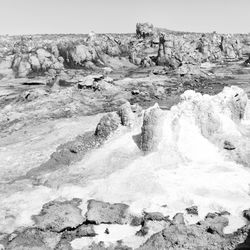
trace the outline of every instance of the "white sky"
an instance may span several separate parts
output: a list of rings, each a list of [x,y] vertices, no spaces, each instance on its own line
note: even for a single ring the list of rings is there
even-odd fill
[[[115,32],[120,33],[127,33],[135,32],[135,26],[137,22],[149,22],[156,26],[175,30],[209,32],[213,31],[229,33],[242,33],[250,32],[250,19],[249,15],[250,9],[250,0],[0,0],[0,34],[21,34],[56,33],[88,33],[92,31],[99,33]]]

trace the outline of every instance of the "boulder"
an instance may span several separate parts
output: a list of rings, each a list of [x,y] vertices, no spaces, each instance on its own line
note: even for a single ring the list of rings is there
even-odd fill
[[[178,213],[173,217],[172,224],[182,225],[186,225],[185,224],[183,213]]]
[[[124,126],[132,127],[135,121],[135,115],[133,111],[132,110],[131,106],[129,102],[127,102],[121,106],[118,111],[118,114],[121,118],[121,124]]]
[[[145,212],[144,219],[147,220],[157,221],[166,220],[166,218],[162,213],[158,212],[151,212],[149,213]]]
[[[163,120],[162,111],[157,104],[145,111],[143,119],[143,124],[141,130],[141,134],[140,149],[145,152],[151,152],[156,150],[162,137],[162,118]]]
[[[244,210],[243,213],[243,217],[247,219],[249,222],[250,220],[250,209],[246,210]]]
[[[59,242],[61,237],[61,235],[57,233],[49,231],[45,231],[35,228],[28,228],[23,231],[19,232],[18,231],[14,237],[15,238],[10,238],[8,242],[6,243],[5,250],[46,250],[55,249],[55,248]]]
[[[138,38],[145,38],[151,36],[155,35],[154,34],[154,28],[152,24],[146,23],[137,23],[136,26],[136,34]]]
[[[170,249],[174,250],[183,249],[197,249],[216,250],[225,249],[226,242],[225,238],[222,237],[217,234],[213,234],[209,233],[201,226],[196,225],[192,225],[174,224],[159,232],[150,237],[142,246],[137,249],[140,250],[159,250]]]
[[[227,225],[228,227],[229,222],[228,218],[224,216],[220,215],[216,213],[209,213],[205,218],[205,220],[203,221],[198,222],[198,225],[203,225],[206,229],[208,231],[211,233],[216,233],[222,235],[223,235],[223,230]]]
[[[96,136],[102,138],[102,139],[106,139],[113,133],[117,130],[121,123],[121,120],[119,116],[116,112],[112,112],[103,116],[99,122],[96,128],[95,133]]]
[[[198,207],[196,206],[193,206],[186,208],[187,213],[190,214],[194,215],[198,215]]]
[[[80,203],[80,199],[74,199],[70,201],[59,202],[61,201],[52,201],[43,205],[42,209],[40,213],[40,214],[32,216],[32,218],[34,221],[37,228],[44,230],[48,230],[54,232],[60,232],[66,229],[73,229],[77,227],[82,224],[85,220],[85,219],[81,214],[81,209],[77,207]]]
[[[74,230],[68,230],[64,231],[62,235],[61,240],[65,240],[69,242],[72,241],[77,238],[88,237],[92,237],[96,236],[96,234],[94,230],[94,226],[92,225],[88,225],[82,224],[84,225],[81,225]]]
[[[94,200],[89,200],[88,203],[88,210],[86,214],[86,217],[87,221],[97,224],[105,223],[106,224],[125,224],[128,220],[128,212],[129,206],[125,204],[119,203],[112,204],[105,202]]]

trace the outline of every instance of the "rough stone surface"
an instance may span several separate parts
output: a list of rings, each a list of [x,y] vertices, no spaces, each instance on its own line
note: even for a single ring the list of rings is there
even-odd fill
[[[190,214],[194,215],[198,215],[198,207],[196,206],[192,206],[188,208],[186,208],[187,213]]]
[[[132,110],[131,106],[129,102],[127,102],[121,106],[118,111],[118,113],[121,118],[121,124],[124,126],[132,127],[135,121],[135,115]]]
[[[151,152],[157,149],[158,146],[161,139],[162,133],[162,114],[161,109],[157,106],[155,106],[145,111],[143,119],[143,124],[141,130],[141,145],[140,147],[142,151],[147,152]]]
[[[56,245],[59,243],[60,239],[60,234],[48,231],[44,231],[34,228],[29,228],[19,233],[13,238],[8,241],[5,248],[7,250],[50,250],[55,249]]]
[[[100,201],[93,200],[89,200],[88,203],[88,210],[86,214],[86,219],[90,222],[92,222],[96,224],[104,223],[109,224],[123,224],[127,222],[128,220],[128,210],[129,206],[125,204],[119,203],[112,204]]]
[[[121,120],[117,113],[113,112],[107,114],[102,117],[96,128],[95,135],[102,138],[107,139],[112,133],[116,131],[121,123]]]
[[[158,212],[148,212],[150,213],[145,213],[144,219],[147,220],[158,221],[165,220],[166,218],[162,213]]]
[[[60,232],[66,229],[73,229],[77,227],[82,224],[85,220],[85,219],[81,214],[81,209],[77,207],[80,203],[79,199],[74,199],[70,201],[61,202],[57,201],[53,201],[45,204],[42,209],[39,215],[35,215],[32,217],[35,222],[35,225],[39,228],[43,230],[47,230],[55,232]]]
[[[172,223],[178,225],[185,225],[185,223],[183,213],[177,213],[173,218]]]
[[[249,222],[250,220],[250,209],[246,210],[244,210],[243,213],[244,218],[246,218]]]
[[[206,232],[203,227],[195,225],[185,226],[187,225],[179,224],[177,225],[172,225],[160,232],[155,234],[147,240],[139,250],[149,250],[153,249],[155,250],[174,249],[172,250],[181,249],[186,249],[184,250],[193,249],[200,249],[215,250],[224,249],[225,239],[220,237],[218,234],[211,234]]]

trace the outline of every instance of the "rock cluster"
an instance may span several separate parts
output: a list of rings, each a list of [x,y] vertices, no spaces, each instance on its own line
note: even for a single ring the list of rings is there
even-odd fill
[[[48,71],[51,70],[58,72],[64,68],[63,61],[65,60],[61,57],[57,57],[49,51],[42,48],[41,48],[36,49],[25,53],[16,53],[13,59],[12,64],[12,68],[16,75],[16,77],[25,77],[31,74],[32,73],[43,73]]]
[[[137,250],[144,250],[159,249],[157,250],[171,249],[175,250],[182,249],[196,249],[197,247],[201,249],[216,250],[224,249],[233,250],[242,242],[246,239],[249,227],[243,227],[233,234],[229,235],[224,235],[223,230],[228,224],[228,219],[224,216],[218,213],[209,213],[204,220],[200,221],[196,224],[186,224],[182,213],[177,213],[172,220],[158,212],[145,212],[140,218],[130,214],[128,205],[121,203],[117,203],[113,204],[106,202],[95,200],[89,200],[86,215],[82,216],[81,211],[78,207],[81,201],[80,199],[74,199],[70,201],[52,201],[44,205],[39,215],[32,216],[35,223],[34,227],[23,228],[10,234],[0,238],[0,243],[8,250],[34,249],[41,250],[49,249],[60,250],[72,250],[70,242],[77,238],[97,236],[92,224],[118,224],[122,225],[128,223],[132,226],[137,226],[141,225],[141,229],[136,234],[139,238],[152,234],[152,230],[156,232],[141,246]],[[100,243],[90,245],[88,249],[97,250],[133,249],[122,244],[122,242],[106,247]],[[109,230],[107,227],[104,232],[109,235]]]
[[[152,24],[146,23],[137,23],[136,26],[136,34],[138,38],[144,38],[154,35],[154,26]]]
[[[237,38],[233,36],[229,36],[219,35],[215,33],[211,34],[203,34],[199,39],[198,35],[194,36],[189,35],[185,36],[178,36],[164,33],[160,33],[159,38],[159,44],[158,55],[156,60],[158,65],[164,65],[169,67],[175,69],[185,64],[198,65],[202,62],[210,61],[208,62],[220,61],[226,59],[239,59],[242,55],[241,50],[241,46],[240,42]]]
[[[124,126],[130,128],[135,124],[141,111],[140,107],[137,105],[131,105],[127,101],[122,105],[121,105],[117,112],[110,112],[104,115],[100,120],[96,127],[95,132],[87,132],[71,141],[59,146],[56,151],[52,153],[49,160],[38,167],[32,169],[26,173],[26,177],[35,177],[45,173],[48,171],[54,171],[65,166],[68,166],[74,162],[80,161],[84,156],[88,152],[93,149],[100,147],[107,140],[117,131],[120,126]]]

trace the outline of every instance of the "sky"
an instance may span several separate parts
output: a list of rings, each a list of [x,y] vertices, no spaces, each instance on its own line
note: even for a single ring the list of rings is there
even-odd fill
[[[130,33],[135,32],[135,26],[137,22],[147,22],[152,23],[155,27],[159,27],[181,31],[208,32],[216,31],[222,33],[246,33],[250,32],[250,21],[249,17],[250,5],[250,0],[0,0],[0,34],[20,34],[87,33],[91,31],[98,33]]]

